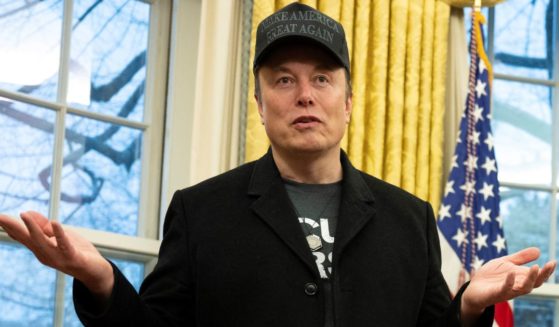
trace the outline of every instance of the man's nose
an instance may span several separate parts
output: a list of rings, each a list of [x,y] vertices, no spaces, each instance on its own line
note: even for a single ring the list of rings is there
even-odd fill
[[[305,107],[314,105],[313,92],[312,87],[309,82],[301,82],[298,86],[298,90],[297,105]]]

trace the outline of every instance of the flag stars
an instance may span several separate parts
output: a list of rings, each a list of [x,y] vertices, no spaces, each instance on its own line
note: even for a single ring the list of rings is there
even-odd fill
[[[484,60],[479,60],[478,63],[478,71],[480,75],[486,70],[486,66]]]
[[[445,198],[448,194],[452,193],[455,193],[454,188],[454,180],[450,180],[446,183],[445,190]]]
[[[439,221],[445,220],[443,219],[447,217],[450,218],[451,216],[450,211],[451,205],[441,205],[441,206],[439,210]]]
[[[496,217],[495,219],[498,223],[499,224],[499,228],[502,229],[503,227],[503,218],[500,216]]]
[[[475,193],[475,181],[465,181],[465,183],[461,186],[460,187],[466,194],[467,195],[471,193]]]
[[[472,209],[464,204],[462,204],[460,210],[456,212],[457,215],[461,217],[461,221],[463,222],[467,219],[469,218],[470,220],[472,217]]]
[[[496,248],[497,252],[498,254],[506,248],[505,242],[505,240],[501,235],[497,235],[497,239],[491,244]]]
[[[487,95],[486,91],[485,91],[487,83],[485,83],[480,80],[478,80],[476,85],[475,90],[477,98]]]
[[[483,107],[481,107],[476,104],[475,105],[473,113],[473,116],[475,120],[476,124],[479,120],[484,120],[483,117]]]
[[[480,143],[480,132],[474,131],[472,134],[468,135],[468,140],[472,142],[475,146],[476,145]]]
[[[473,171],[478,168],[477,161],[478,158],[475,156],[468,156],[466,160],[465,162],[464,160],[464,165],[465,165],[468,171]]]
[[[476,217],[481,220],[481,225],[485,224],[486,222],[490,222],[491,220],[490,216],[491,210],[492,209],[486,209],[486,208],[482,206],[479,213],[476,214]]]
[[[493,138],[492,133],[488,133],[486,138],[484,142],[488,147],[491,152],[494,146],[494,142]]]
[[[458,246],[462,246],[463,243],[468,244],[467,238],[468,232],[463,232],[462,229],[458,229],[457,232],[457,233],[451,238],[457,242]]]
[[[476,255],[472,264],[472,269],[473,267],[474,271],[479,269],[485,262],[485,261],[481,259],[477,256]]]
[[[459,167],[457,163],[457,161],[458,155],[454,154],[456,155],[453,155],[451,167],[451,169],[456,168],[458,168]]]
[[[486,161],[485,162],[482,166],[485,170],[487,175],[491,175],[490,174],[492,171],[497,172],[496,164],[496,160],[492,159],[491,159],[488,157],[486,157]]]
[[[478,231],[477,236],[474,241],[477,247],[478,252],[479,251],[484,248],[482,247],[487,247],[487,241],[488,235],[486,234],[482,234],[480,231],[479,233]]]
[[[473,273],[494,257],[498,257],[506,253],[507,247],[504,234],[502,229],[505,219],[499,216],[499,184],[497,180],[498,170],[494,150],[498,140],[490,131],[491,116],[490,104],[491,84],[488,79],[490,66],[488,62],[478,58],[471,68],[475,70],[476,75],[469,85],[468,94],[476,99],[462,111],[460,126],[457,137],[455,153],[452,157],[450,175],[444,189],[444,199],[439,208],[437,222],[439,230],[445,239],[449,241],[463,265]]]
[[[490,197],[494,197],[494,194],[493,189],[494,185],[492,184],[488,184],[487,182],[483,182],[483,186],[481,190],[479,190],[479,193],[483,194],[485,202]]]

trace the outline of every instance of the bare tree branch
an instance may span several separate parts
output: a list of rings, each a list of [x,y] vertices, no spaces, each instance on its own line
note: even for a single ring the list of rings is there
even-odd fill
[[[37,300],[37,295],[35,294],[22,291],[21,290],[13,291],[11,292],[21,296],[17,297],[1,294],[7,291],[7,288],[2,288],[4,292],[0,293],[0,299],[4,302],[12,303],[34,310],[40,311],[51,312],[52,310],[47,304],[47,306],[39,304],[31,304],[31,302],[41,302]],[[49,303],[51,302],[46,301]]]
[[[495,60],[510,66],[543,69],[547,70],[549,78],[552,78],[553,74],[553,7],[554,0],[549,2],[546,8],[545,25],[546,41],[545,45],[546,49],[546,55],[544,58],[516,55],[505,52],[499,52],[495,53]]]
[[[88,8],[85,11],[78,19],[72,28],[73,31],[87,16],[88,15],[102,2],[104,1],[102,0],[98,0],[94,3]]]
[[[525,67],[544,69],[549,69],[549,64],[547,58],[536,58],[524,56],[515,55],[507,53],[499,52],[495,54],[495,60],[503,63],[510,66]]]
[[[135,156],[130,156],[129,149],[122,151],[117,151],[104,142],[112,137],[122,126],[111,125],[105,132],[95,137],[89,137],[74,131],[66,127],[65,134],[65,138],[70,141],[84,145],[82,154],[87,152],[92,149],[97,151],[111,160],[116,164],[121,164],[129,169],[133,162]],[[12,108],[12,103],[8,101],[0,100],[0,113],[34,128],[41,130],[48,133],[52,134],[54,130],[54,124],[24,112]],[[144,84],[142,81],[124,105],[121,111],[124,114],[130,112],[136,105],[144,90]]]
[[[128,65],[112,80],[108,83],[100,86],[91,85],[91,99],[94,101],[103,102],[107,102],[127,84],[134,76],[139,70],[145,66],[146,52],[142,51],[132,59]],[[126,117],[125,115],[120,117]]]
[[[27,1],[21,6],[10,11],[0,14],[0,19],[4,18],[17,13],[18,12],[26,10],[44,1],[42,0],[36,0],[34,1]]]

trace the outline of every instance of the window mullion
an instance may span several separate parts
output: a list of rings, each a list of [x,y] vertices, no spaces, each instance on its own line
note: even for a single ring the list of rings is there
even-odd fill
[[[559,131],[557,127],[559,127],[559,112],[558,108],[559,104],[559,89],[556,85],[552,90],[552,134],[551,147],[552,155],[551,162],[552,168],[551,177],[551,184],[552,188],[550,210],[550,260],[556,259],[557,254],[556,244],[557,236],[557,191],[559,156],[558,150],[559,142]],[[554,9],[553,26],[552,48],[554,51],[553,79],[556,84],[558,83],[559,53],[557,47],[559,43],[558,39],[559,35],[559,28],[557,12],[556,8],[558,4],[558,0],[553,0]],[[555,282],[556,270],[550,279]]]
[[[148,49],[145,94],[145,109],[144,122],[149,128],[144,129],[142,136],[142,153],[141,160],[142,164],[141,181],[141,187],[138,212],[138,235],[157,240],[158,232],[158,218],[160,210],[161,177],[162,165],[165,105],[165,97],[167,90],[167,84],[160,81],[167,80],[167,70],[162,67],[168,67],[168,52],[160,49],[169,49],[169,38],[160,37],[160,35],[169,35],[172,3],[168,1],[163,1],[151,6],[150,15],[150,27],[148,39]]]
[[[56,280],[54,314],[54,322],[53,326],[57,327],[61,327],[64,325],[65,299],[65,287],[66,283],[65,278],[65,274],[59,271],[56,271]]]
[[[54,142],[53,161],[51,173],[50,208],[49,213],[50,219],[59,220],[59,208],[61,181],[64,151],[65,123],[67,108],[66,100],[67,96],[71,44],[72,24],[73,0],[68,0],[64,2],[63,17],[63,22],[61,38],[61,48],[58,79],[57,102],[63,104],[61,110],[57,112],[54,134],[55,135]],[[54,326],[58,327],[62,327],[64,323],[64,291],[65,287],[64,274],[57,272],[56,282],[54,314]]]
[[[487,54],[489,58],[488,58],[493,65],[494,62],[494,46],[495,34],[494,36],[495,28],[495,7],[492,7],[488,9],[487,31]]]
[[[59,67],[58,82],[57,102],[62,104],[61,110],[57,114],[54,133],[55,133],[54,144],[53,162],[51,174],[51,186],[50,207],[49,216],[54,220],[58,220],[59,208],[61,178],[63,162],[65,130],[65,120],[67,111],[66,98],[67,93],[69,69],[71,29],[72,21],[72,9],[73,5],[72,0],[69,0],[64,2],[63,21],[63,25],[61,39],[61,50]]]

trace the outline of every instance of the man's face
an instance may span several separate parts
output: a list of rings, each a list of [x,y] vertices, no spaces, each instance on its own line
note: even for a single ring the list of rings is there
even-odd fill
[[[296,44],[295,46],[286,45],[272,52],[259,69],[260,97],[257,101],[260,115],[273,148],[284,152],[299,153],[319,153],[338,148],[350,116],[352,106],[351,96],[347,96],[345,70],[326,51],[315,45]]]

